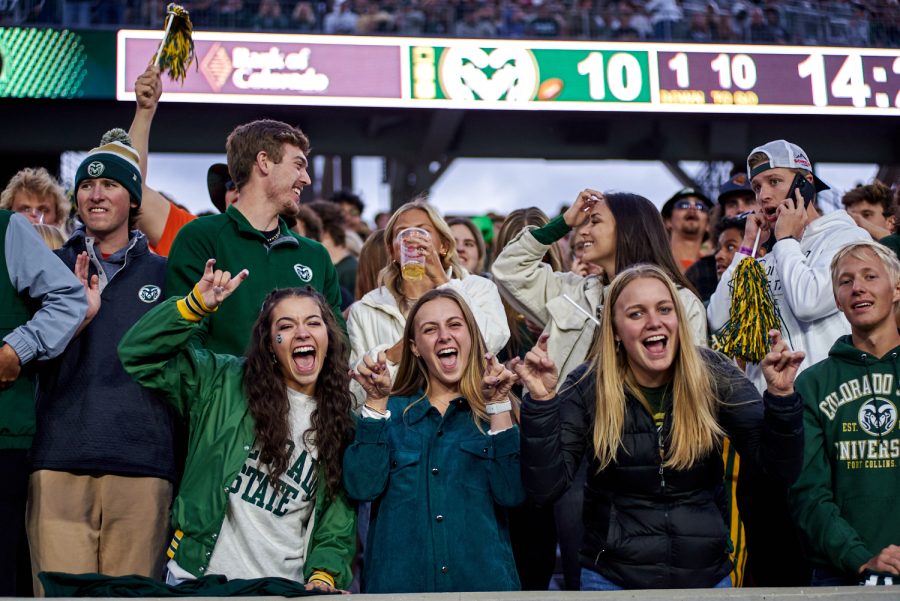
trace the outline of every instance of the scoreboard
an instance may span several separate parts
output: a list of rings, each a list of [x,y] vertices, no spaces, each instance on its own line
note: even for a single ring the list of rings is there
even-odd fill
[[[699,49],[695,46],[685,50],[656,52],[660,102],[664,104],[684,104],[695,100],[701,104],[759,107],[769,112],[841,112],[865,108],[864,113],[900,114],[900,51],[887,51],[813,47],[789,48],[755,47]]]
[[[167,85],[164,100],[192,102],[471,109],[717,113],[900,115],[900,50],[834,47],[493,40],[194,32],[199,69],[191,69],[183,86]],[[116,96],[123,101],[133,99],[133,83],[159,44],[160,32],[123,30],[118,35]]]

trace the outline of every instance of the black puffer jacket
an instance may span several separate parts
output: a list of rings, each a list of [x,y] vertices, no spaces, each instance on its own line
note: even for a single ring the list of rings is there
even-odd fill
[[[521,415],[523,480],[527,491],[539,504],[551,503],[567,489],[585,452],[592,453],[584,497],[585,535],[581,551],[581,564],[626,588],[702,588],[714,586],[730,572],[728,529],[715,497],[724,477],[720,452],[712,452],[688,470],[676,471],[661,467],[660,445],[668,449],[672,417],[669,411],[659,432],[652,417],[635,398],[627,396],[622,445],[614,463],[598,474],[598,464],[593,455],[592,439],[595,410],[595,376],[583,365],[572,372],[556,398],[542,403],[526,396]],[[765,394],[762,403],[755,387],[723,356],[702,348],[703,357],[715,377],[718,399],[718,421],[741,455],[741,462],[755,462],[771,474],[790,484],[800,472],[803,448],[802,405],[799,396],[777,397]]]

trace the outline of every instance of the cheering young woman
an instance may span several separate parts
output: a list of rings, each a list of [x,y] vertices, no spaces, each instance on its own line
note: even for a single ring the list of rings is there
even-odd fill
[[[346,588],[351,580],[350,564],[355,551],[356,515],[345,499],[341,483],[342,453],[352,433],[351,399],[342,334],[324,297],[308,287],[276,290],[268,295],[253,329],[250,346],[244,358],[217,354],[190,346],[189,341],[207,314],[215,311],[247,276],[246,269],[232,278],[228,272],[217,271],[211,258],[200,281],[184,299],[172,298],[145,315],[123,338],[118,351],[126,370],[142,385],[159,391],[190,424],[187,460],[179,494],[171,511],[175,534],[170,546],[167,581],[172,584],[210,574],[222,574],[230,578],[281,577],[305,583],[308,590],[333,591]]]
[[[761,364],[769,387],[761,399],[752,383],[724,356],[696,346],[691,337],[676,288],[663,269],[646,263],[623,271],[610,283],[599,333],[599,350],[589,362],[573,371],[557,393],[557,369],[547,352],[546,335],[514,369],[530,392],[522,406],[522,460],[525,489],[539,502],[551,502],[566,490],[584,454],[589,452],[583,511],[585,534],[580,553],[582,590],[613,590],[621,588],[694,588],[731,586],[728,529],[716,497],[723,483],[722,436],[729,436],[744,462],[753,462],[788,484],[799,474],[803,443],[801,402],[792,385],[803,353],[791,353],[773,330],[773,349]]]
[[[344,481],[349,497],[373,503],[362,588],[367,593],[490,591],[519,589],[504,509],[524,502],[519,460],[519,430],[513,423],[508,393],[516,377],[488,353],[469,306],[455,290],[439,287],[426,292],[410,310],[403,333],[402,355],[393,390],[383,351],[375,360],[366,356],[353,376],[367,392],[354,442],[344,457]]]
[[[602,313],[604,292],[608,281],[627,268],[637,263],[649,263],[659,266],[676,285],[678,296],[683,306],[690,336],[699,345],[706,346],[707,322],[705,308],[674,260],[663,221],[656,207],[646,198],[631,193],[606,193],[588,189],[581,192],[567,211],[540,228],[527,227],[504,247],[491,266],[496,283],[512,306],[550,335],[548,349],[564,380],[569,373],[587,359],[595,334],[595,319]],[[573,230],[572,241],[585,245],[581,261],[601,267],[604,274],[583,276],[577,273],[554,271],[543,259],[554,243]]]

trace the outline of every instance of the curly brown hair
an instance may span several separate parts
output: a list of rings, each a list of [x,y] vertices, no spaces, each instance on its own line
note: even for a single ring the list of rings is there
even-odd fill
[[[289,403],[284,379],[279,366],[273,359],[271,335],[271,322],[274,309],[283,300],[290,297],[311,298],[317,303],[328,332],[328,347],[313,395],[316,401],[316,407],[311,416],[311,428],[302,434],[305,444],[316,447],[319,461],[324,467],[328,496],[334,498],[341,489],[343,452],[351,438],[354,422],[351,411],[353,399],[349,389],[348,364],[346,358],[344,337],[328,304],[322,295],[310,287],[275,290],[266,297],[259,317],[254,326],[244,368],[244,390],[250,411],[255,421],[255,437],[260,449],[260,461],[269,467],[271,481],[277,486],[279,479],[289,468],[290,451],[286,443],[291,437],[289,418]]]

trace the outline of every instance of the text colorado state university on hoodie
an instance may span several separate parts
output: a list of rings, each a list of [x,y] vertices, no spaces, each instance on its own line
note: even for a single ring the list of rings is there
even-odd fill
[[[791,489],[790,502],[792,514],[812,552],[812,560],[832,570],[857,575],[859,567],[890,544],[900,544],[900,521],[896,516],[897,500],[900,496],[900,433],[898,429],[898,407],[900,403],[900,346],[879,359],[852,346],[851,336],[842,336],[832,346],[828,358],[807,369],[797,379],[796,388],[803,398],[805,439],[804,464],[800,477]]]

